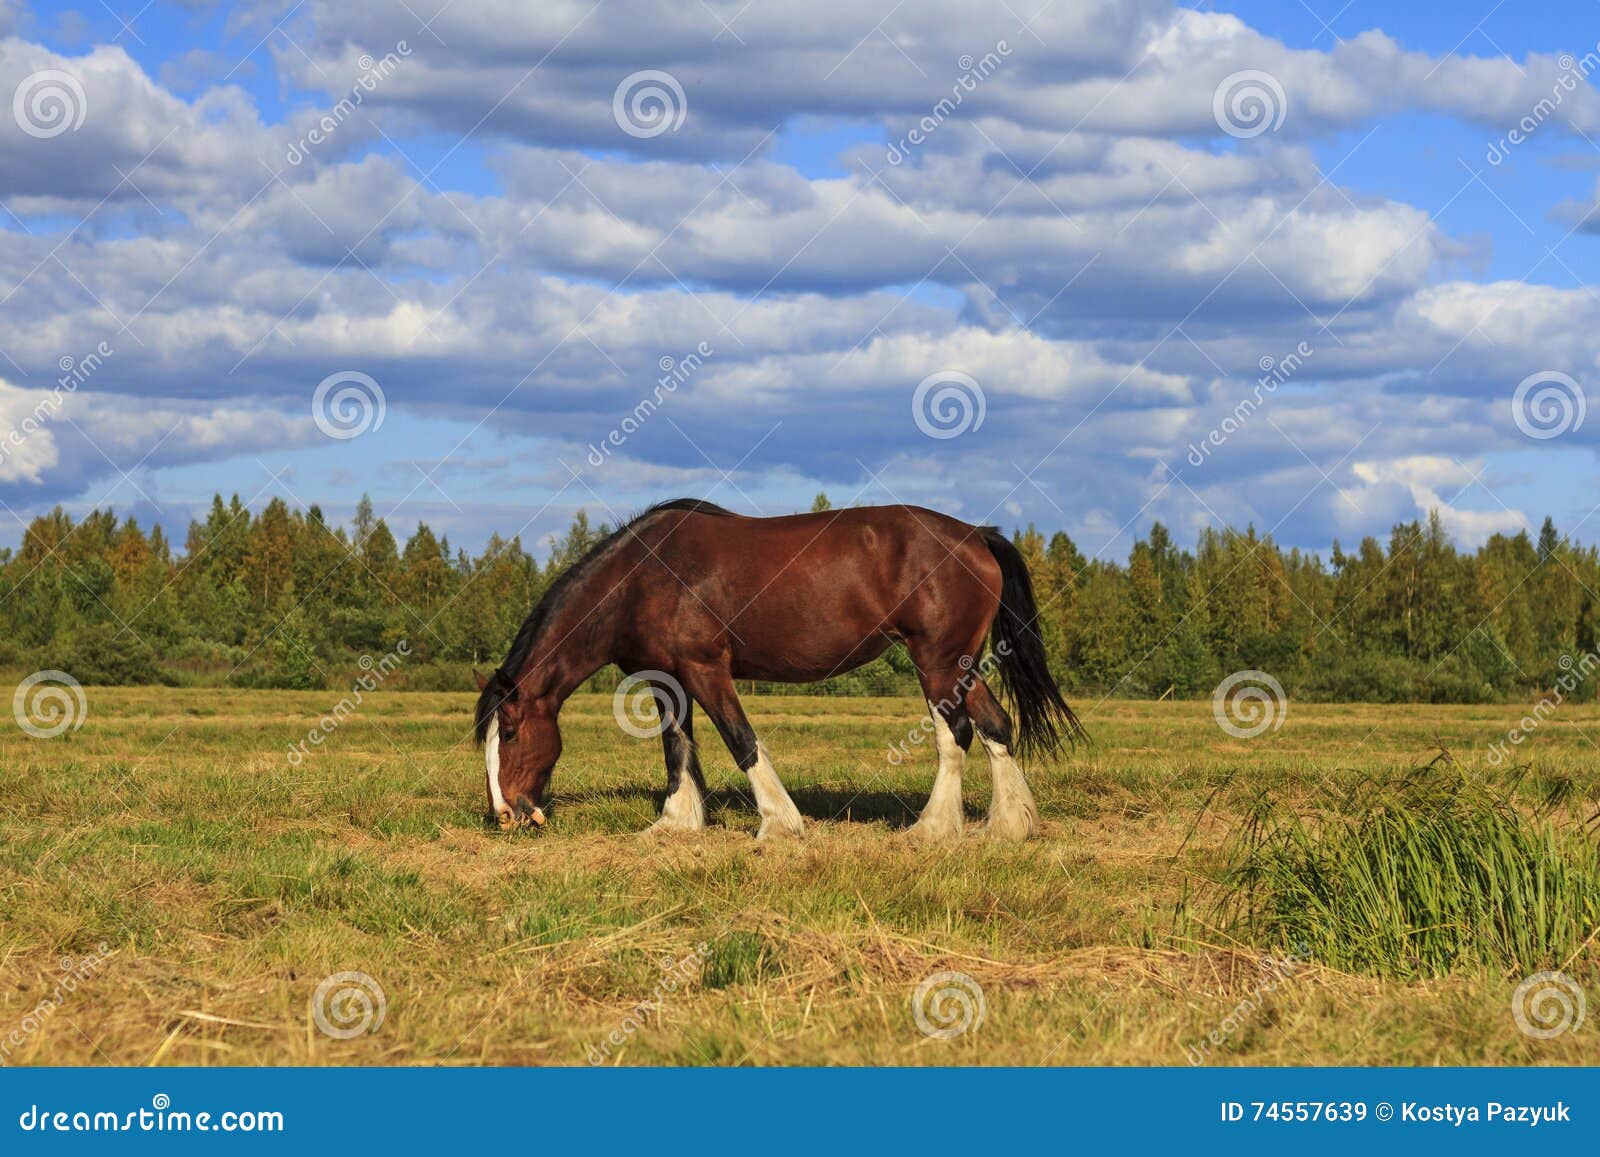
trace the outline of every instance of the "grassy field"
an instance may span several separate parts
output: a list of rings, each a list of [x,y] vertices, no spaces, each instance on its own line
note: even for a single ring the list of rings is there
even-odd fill
[[[622,734],[606,697],[575,698],[562,714],[566,745],[548,831],[505,835],[485,828],[482,761],[468,742],[469,695],[379,693],[296,766],[286,753],[339,698],[333,694],[91,688],[84,726],[52,740],[0,731],[0,1059],[23,1064],[1161,1064],[1600,1063],[1599,1007],[1581,1027],[1546,1040],[1519,1032],[1510,1008],[1522,972],[1471,963],[1425,979],[1385,978],[1284,955],[1286,946],[1243,943],[1218,921],[1215,900],[1238,832],[1263,791],[1293,806],[1327,788],[1437,762],[1434,774],[1491,782],[1534,808],[1558,781],[1582,811],[1600,794],[1600,708],[1565,705],[1516,752],[1530,767],[1491,766],[1484,753],[1520,718],[1521,709],[1291,705],[1283,728],[1246,741],[1220,731],[1208,703],[1083,703],[1094,746],[1031,772],[1043,834],[1029,843],[922,847],[902,834],[932,784],[931,743],[895,767],[885,753],[923,718],[915,700],[756,698],[747,706],[809,825],[804,840],[756,844],[754,814],[732,762],[701,720],[713,827],[697,835],[641,836],[657,812],[663,777],[658,743]],[[325,1020],[371,1029],[344,1040],[320,1030],[311,1011],[320,981],[341,971],[366,974],[384,1015],[336,997]],[[954,971],[968,979],[936,981],[929,1028],[962,1011],[951,984],[983,1018],[949,1040],[919,1029],[912,994],[928,977]],[[1560,966],[1600,999],[1594,939]],[[988,767],[976,753],[965,778],[969,820],[983,817]]]

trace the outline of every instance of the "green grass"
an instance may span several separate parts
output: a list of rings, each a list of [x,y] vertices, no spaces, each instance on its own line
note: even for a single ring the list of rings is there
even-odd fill
[[[885,755],[921,718],[914,699],[751,698],[748,709],[808,822],[804,840],[759,845],[744,782],[702,719],[712,828],[700,834],[647,838],[663,784],[659,745],[622,734],[604,696],[570,702],[548,831],[504,835],[485,827],[482,758],[468,741],[469,694],[380,693],[297,767],[285,755],[338,697],[325,693],[89,688],[86,725],[53,741],[0,731],[0,1052],[11,1063],[663,1064],[1181,1064],[1259,982],[1261,954],[1306,937],[1312,958],[1208,1058],[1209,1063],[1596,1063],[1595,1023],[1547,1041],[1525,1037],[1511,1020],[1511,992],[1533,967],[1562,967],[1600,998],[1593,931],[1593,841],[1562,817],[1591,812],[1600,793],[1600,709],[1569,703],[1521,748],[1532,767],[1493,769],[1483,754],[1521,714],[1511,707],[1292,706],[1283,729],[1247,741],[1223,734],[1206,703],[1082,703],[1095,744],[1030,774],[1042,815],[1041,837],[1027,843],[923,847],[901,833],[925,800],[934,766],[928,743],[898,766]],[[344,970],[369,974],[387,1002],[379,1031],[340,1041],[316,1029],[309,1007],[319,981]],[[910,1001],[920,981],[939,971],[963,972],[982,990],[983,1026],[947,1042],[919,1032]],[[1451,773],[1497,801],[1487,813],[1463,790],[1456,811],[1418,808],[1397,776],[1432,759],[1442,742],[1460,763]],[[112,957],[19,1042],[5,1043],[57,984],[61,958],[88,955],[105,942]],[[987,766],[975,753],[965,781],[970,821],[987,809]],[[1251,903],[1229,905],[1231,874],[1254,855]],[[1337,862],[1337,884],[1319,890],[1304,864]]]
[[[1443,761],[1404,775],[1372,778],[1316,793],[1307,806],[1266,797],[1251,811],[1240,837],[1239,865],[1230,872],[1225,907],[1231,914],[1230,927],[1246,938],[1282,945],[1332,967],[1399,977],[1445,975],[1456,969],[1480,965],[1519,974],[1564,967],[1577,957],[1600,922],[1600,849],[1577,813],[1554,806],[1529,808],[1510,791],[1475,780]]]

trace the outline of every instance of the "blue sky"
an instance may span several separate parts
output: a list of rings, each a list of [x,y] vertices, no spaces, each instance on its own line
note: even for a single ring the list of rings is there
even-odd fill
[[[948,5],[556,3],[510,17],[477,3],[95,3],[0,5],[0,81],[15,102],[0,131],[0,425],[14,436],[0,462],[0,544],[40,510],[111,505],[178,534],[218,489],[261,504],[274,495],[345,518],[365,491],[402,534],[421,518],[470,548],[494,530],[542,539],[583,506],[599,520],[681,493],[764,514],[803,508],[819,488],[841,501],[915,501],[977,520],[1067,529],[1086,551],[1120,558],[1156,517],[1187,543],[1201,527],[1251,522],[1287,543],[1322,549],[1439,509],[1463,546],[1543,518],[1596,541],[1595,428],[1560,412],[1588,399],[1600,353],[1597,237],[1585,224],[1600,174],[1600,104],[1582,60],[1600,41],[1595,5],[1244,3],[1185,8],[1156,1]],[[314,409],[318,382],[343,372],[364,374],[383,402],[356,437],[330,436]],[[1238,76],[1264,76],[1282,122],[1259,133],[1223,124],[1218,91]],[[616,101],[641,74],[683,115],[665,131],[627,131]],[[59,78],[82,123],[54,132],[19,104],[43,76]],[[51,385],[103,341],[114,351],[64,398]],[[1534,438],[1517,418],[1542,387],[1559,429]],[[1263,392],[1261,369],[1305,345],[1290,374]],[[885,155],[927,116],[934,128],[899,161]],[[313,146],[305,134],[326,114],[335,127]],[[1509,148],[1506,135],[1527,116],[1536,127]]]

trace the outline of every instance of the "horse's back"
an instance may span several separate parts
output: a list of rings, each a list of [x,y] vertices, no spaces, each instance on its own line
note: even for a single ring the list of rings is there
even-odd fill
[[[819,678],[870,661],[891,641],[941,628],[952,607],[971,608],[985,631],[999,599],[1000,572],[985,542],[982,529],[934,511],[904,505],[854,508],[766,518],[678,511],[665,515],[644,540],[651,557],[641,562],[666,572],[649,583],[658,597],[671,599],[681,626],[718,635],[732,653],[740,677]]]
[[[706,560],[714,561],[719,580],[746,595],[788,581],[807,587],[819,578],[835,582],[853,575],[862,578],[909,578],[913,583],[926,581],[930,572],[946,564],[971,563],[973,556],[989,557],[982,529],[933,510],[907,505],[850,508],[770,517],[674,512],[675,523],[663,527],[652,550],[665,564],[700,573]]]

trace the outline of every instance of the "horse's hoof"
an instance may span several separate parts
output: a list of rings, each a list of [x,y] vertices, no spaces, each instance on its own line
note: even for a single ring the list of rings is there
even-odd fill
[[[1008,817],[1002,818],[991,817],[980,829],[981,836],[986,839],[1010,842],[1018,842],[1027,840],[1035,834],[1037,829],[1037,822],[1031,817],[1024,816],[1019,818]]]
[[[964,826],[959,820],[953,824],[946,822],[932,822],[925,820],[920,820],[905,831],[910,838],[929,843],[948,843],[960,840],[964,834]]]
[[[762,822],[756,836],[757,840],[769,840],[779,838],[801,838],[804,833],[803,824],[797,819],[791,822],[770,819]]]

